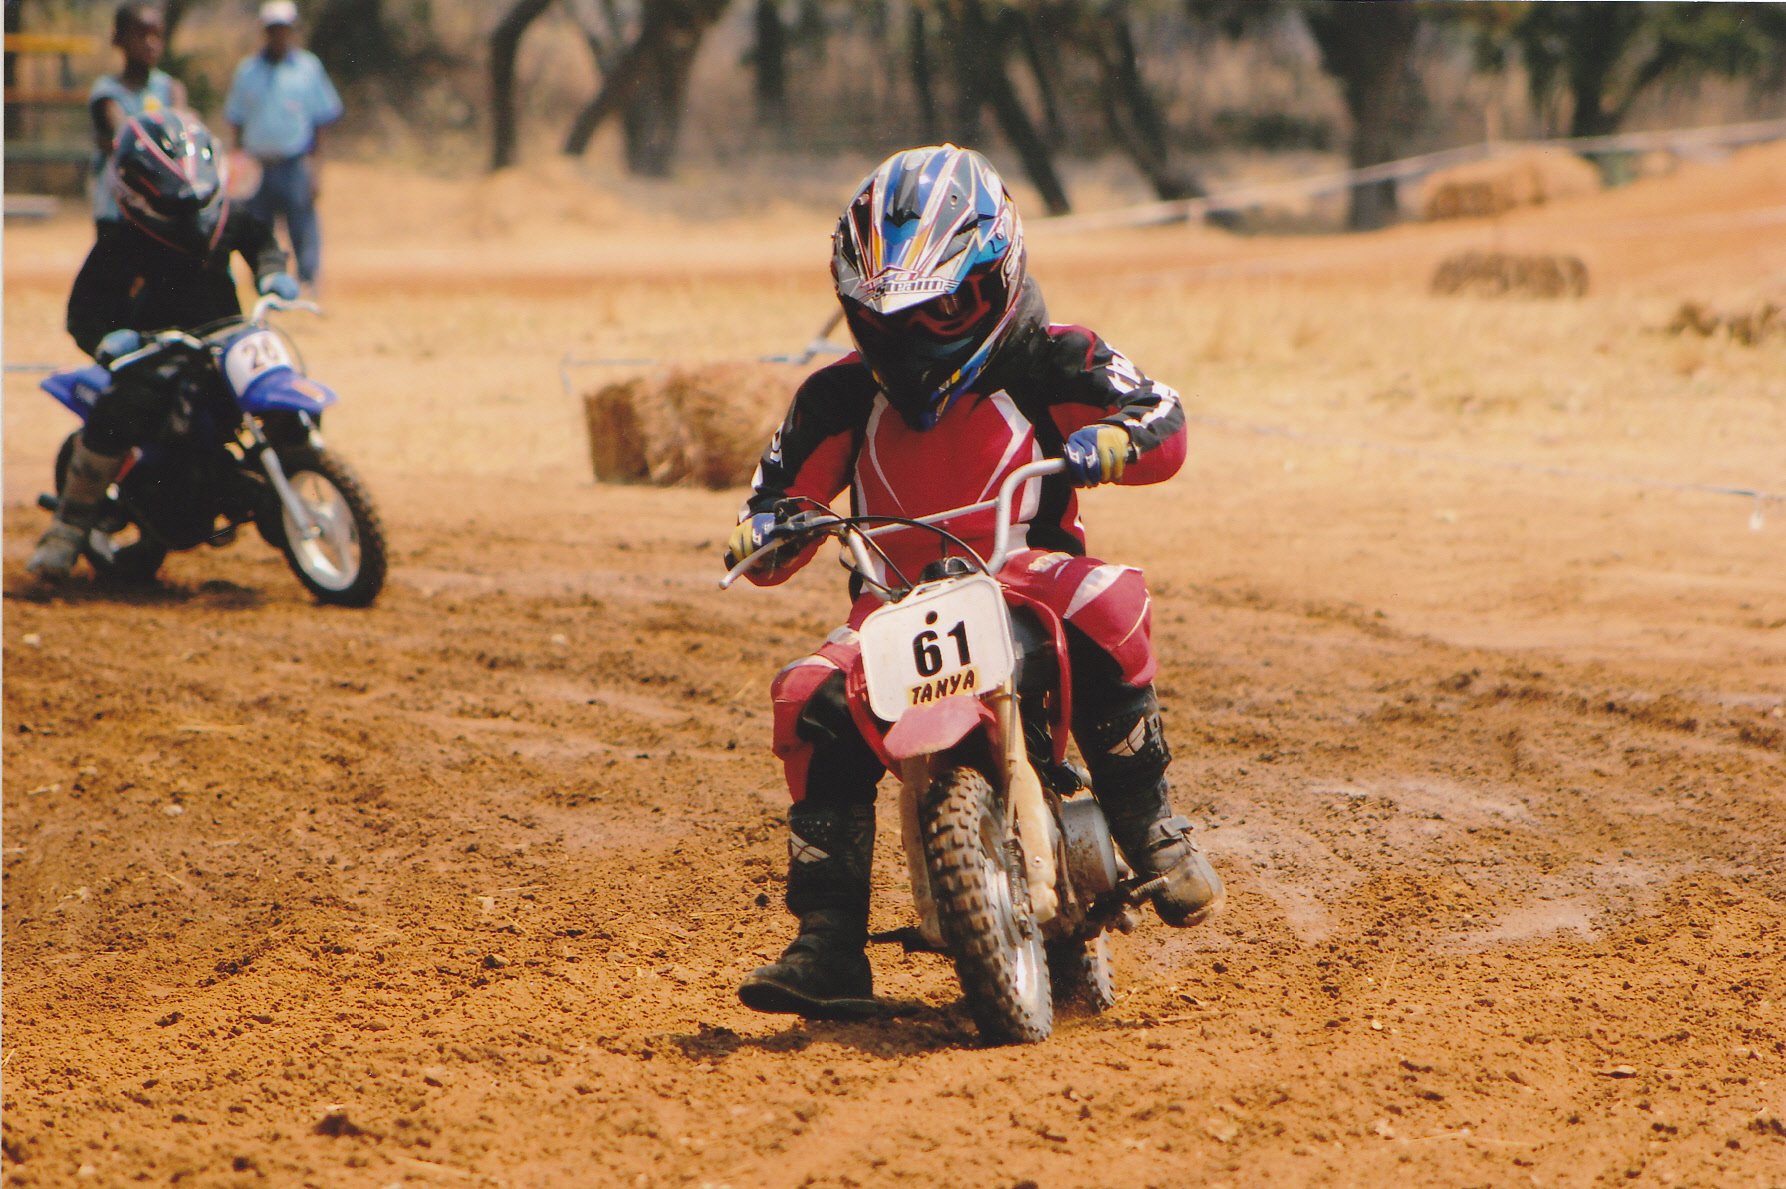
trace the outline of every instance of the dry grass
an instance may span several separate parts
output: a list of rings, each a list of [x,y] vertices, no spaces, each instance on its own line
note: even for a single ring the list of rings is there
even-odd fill
[[[1774,337],[1786,338],[1786,312],[1769,300],[1754,308],[1730,313],[1720,313],[1696,302],[1682,302],[1666,328],[1669,333],[1677,335],[1691,334],[1707,339],[1722,332],[1731,340],[1745,346],[1757,346]]]

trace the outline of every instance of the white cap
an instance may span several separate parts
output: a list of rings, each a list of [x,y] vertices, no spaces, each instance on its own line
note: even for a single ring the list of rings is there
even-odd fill
[[[259,12],[260,23],[263,27],[288,26],[298,24],[298,10],[293,0],[267,0],[261,6]]]

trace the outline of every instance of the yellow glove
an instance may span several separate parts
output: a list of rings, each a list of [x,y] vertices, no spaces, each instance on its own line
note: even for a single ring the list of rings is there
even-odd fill
[[[763,546],[776,522],[774,515],[770,513],[759,513],[750,516],[735,527],[729,536],[724,560],[728,570]],[[769,555],[756,568],[773,568],[777,555]]]
[[[1097,424],[1076,430],[1066,441],[1064,455],[1071,475],[1078,486],[1091,486],[1119,480],[1135,451],[1128,431],[1120,426]]]

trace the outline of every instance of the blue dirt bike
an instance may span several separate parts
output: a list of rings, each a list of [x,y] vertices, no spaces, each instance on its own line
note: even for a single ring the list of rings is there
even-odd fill
[[[123,580],[151,579],[169,552],[231,543],[239,526],[252,522],[266,542],[281,550],[299,581],[321,602],[358,607],[371,604],[383,588],[387,564],[383,524],[363,484],[344,460],[326,448],[320,433],[321,412],[338,399],[333,391],[305,376],[295,347],[265,320],[272,310],[320,311],[314,304],[265,296],[250,313],[189,331],[167,330],[147,337],[144,346],[103,366],[97,364],[53,374],[40,385],[84,421],[115,377],[126,376],[173,392],[167,417],[152,442],[131,451],[82,550],[99,576]],[[54,465],[57,495],[40,495],[39,505],[52,512],[58,507],[76,437],[69,435]]]

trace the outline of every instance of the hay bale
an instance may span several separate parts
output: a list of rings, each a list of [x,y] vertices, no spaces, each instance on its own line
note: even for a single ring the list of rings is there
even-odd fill
[[[1599,171],[1584,159],[1555,147],[1535,147],[1513,150],[1490,159],[1437,171],[1422,182],[1416,204],[1424,219],[1433,220],[1494,216],[1521,206],[1540,205],[1563,198],[1596,192],[1600,187]]]
[[[1468,293],[1483,296],[1522,296],[1541,297],[1584,296],[1588,288],[1588,275],[1586,265],[1576,256],[1557,254],[1525,255],[1471,250],[1451,256],[1441,262],[1431,282],[1432,292],[1443,295]]]
[[[660,378],[638,377],[605,386],[583,397],[592,468],[597,481],[727,488],[748,482],[763,449],[785,413],[794,380],[784,367],[734,364],[675,370]]]

